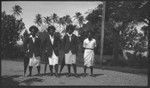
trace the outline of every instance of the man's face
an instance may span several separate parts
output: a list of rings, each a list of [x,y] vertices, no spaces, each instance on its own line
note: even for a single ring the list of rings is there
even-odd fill
[[[91,39],[92,37],[91,33],[89,31],[88,36],[88,38]]]
[[[54,29],[50,29],[48,33],[51,35],[54,35],[55,30]]]
[[[30,33],[31,31],[31,35],[35,36],[36,33],[34,29],[31,29]]]
[[[71,34],[73,33],[73,30],[69,29],[68,33]]]

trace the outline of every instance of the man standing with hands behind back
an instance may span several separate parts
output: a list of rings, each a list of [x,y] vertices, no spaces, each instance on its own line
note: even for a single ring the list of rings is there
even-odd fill
[[[50,74],[52,77],[53,73],[53,66],[55,69],[55,76],[58,77],[58,67],[59,53],[59,49],[60,45],[59,47],[60,41],[60,40],[55,34],[55,30],[56,30],[54,26],[49,26],[47,29],[48,33],[48,37],[47,35],[46,39],[44,43],[46,44],[45,48],[46,46],[45,50],[47,58],[48,58],[50,71],[52,73]]]
[[[64,37],[63,39],[63,43],[65,55],[65,64],[67,65],[68,69],[68,76],[67,74],[68,77],[71,76],[71,70],[70,72],[71,68],[71,64],[73,67],[73,69],[76,77],[77,77],[77,73],[76,62],[77,48],[78,48],[77,45],[77,40],[78,42],[77,36],[73,34],[74,29],[75,31],[75,26],[71,25],[69,25],[66,27],[67,33]]]
[[[41,52],[41,41],[39,37],[37,35],[38,31],[39,31],[37,27],[33,25],[33,26],[30,27],[29,30],[31,33],[29,37],[24,40],[24,48],[26,53],[29,58],[29,75],[27,76],[32,76],[32,69],[33,67],[37,67],[38,75],[40,75],[40,66]]]

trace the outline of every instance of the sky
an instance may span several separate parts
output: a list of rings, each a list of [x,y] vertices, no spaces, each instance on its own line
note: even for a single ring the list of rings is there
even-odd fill
[[[97,1],[2,1],[2,9],[0,10],[5,11],[6,11],[7,14],[11,14],[13,13],[12,8],[13,6],[17,5],[21,6],[23,10],[22,9],[23,13],[22,12],[21,16],[23,19],[23,21],[25,24],[26,29],[28,30],[30,26],[35,25],[34,20],[37,13],[38,15],[38,13],[42,15],[42,17],[49,16],[54,13],[55,13],[60,17],[67,15],[70,15],[72,17],[74,16],[76,12],[80,12],[83,13],[81,14],[85,16],[88,14],[84,14],[88,11],[90,11],[94,9],[100,4],[103,2]],[[143,32],[139,30],[141,29],[140,28],[144,25],[143,24],[139,24],[141,25],[138,25],[137,30],[138,28],[138,32]],[[47,27],[42,27],[44,28],[40,28],[40,29],[44,29]],[[60,30],[62,29],[59,28],[55,28]],[[21,34],[25,32],[23,30],[23,32]]]
[[[86,12],[91,10],[97,7],[101,2],[99,1],[2,1],[2,11],[6,11],[7,14],[11,14],[13,13],[12,8],[13,6],[18,5],[22,7],[23,9],[23,13],[21,15],[22,19],[23,17],[23,22],[24,22],[27,29],[31,26],[36,24],[34,24],[35,15],[39,13],[40,14],[43,16],[49,16],[54,13],[55,13],[60,17],[67,15],[74,16],[76,12],[80,12],[85,16],[86,16]]]

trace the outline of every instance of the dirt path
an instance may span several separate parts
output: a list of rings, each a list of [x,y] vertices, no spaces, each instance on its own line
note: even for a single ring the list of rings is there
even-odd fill
[[[62,75],[58,78],[51,76],[47,75],[43,75],[39,77],[40,76],[26,77],[22,76],[23,74],[23,62],[19,62],[13,61],[2,60],[1,66],[1,72],[2,78],[3,76],[2,82],[4,85],[8,83],[10,83],[10,85],[12,85],[16,83],[16,85],[32,85],[37,86],[42,85],[46,86],[57,85],[87,85],[99,85],[104,86],[102,85],[115,86],[147,86],[148,81],[147,83],[148,78],[147,75],[141,75],[126,73],[119,72],[115,71],[105,70],[98,69],[94,69],[95,77],[88,76],[86,77],[79,76],[78,78],[74,77],[69,77],[69,78],[65,76],[66,71],[67,73],[67,69],[65,66],[62,72]],[[83,70],[81,67],[78,67],[77,70],[80,76],[81,74],[82,76]],[[35,75],[37,73],[36,68],[33,68],[33,75]],[[41,73],[43,73],[44,69],[43,70],[44,66],[43,64],[42,67]],[[88,73],[90,73],[90,70],[87,70]],[[47,72],[49,72],[48,68],[47,67]],[[28,75],[28,72],[27,73]]]

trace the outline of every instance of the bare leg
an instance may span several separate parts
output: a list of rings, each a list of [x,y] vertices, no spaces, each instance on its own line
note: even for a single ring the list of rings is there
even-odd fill
[[[73,66],[75,77],[77,77],[77,71],[76,64],[73,64]]]
[[[67,74],[68,77],[71,76],[71,70],[70,72],[71,68],[71,65],[69,64],[67,65],[68,69],[68,76]]]
[[[44,69],[44,74],[46,74],[47,64],[46,62]]]
[[[25,76],[28,65],[29,61],[29,58],[25,56],[24,59],[24,76]]]
[[[91,71],[91,76],[93,76],[93,66],[90,67]]]
[[[53,74],[53,66],[51,65],[49,65],[50,73],[51,77]]]
[[[40,75],[40,66],[37,66],[38,75]]]
[[[63,68],[64,68],[65,64],[61,64],[61,65],[59,73],[61,73]]]
[[[56,64],[55,67],[55,75],[57,78],[58,74],[58,64]]]
[[[86,76],[86,71],[87,67],[85,65],[84,67],[84,76]]]
[[[31,76],[32,74],[32,68],[34,67],[30,66],[29,67],[29,75],[27,76]]]
[[[62,60],[62,61],[59,73],[61,73],[63,68],[64,68],[65,64],[65,56]]]

